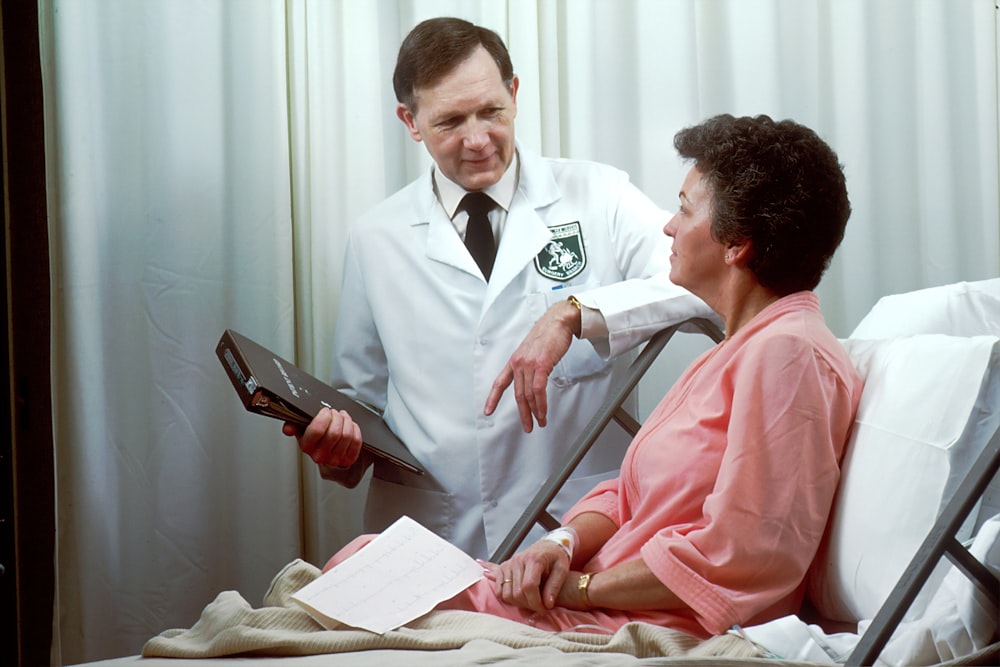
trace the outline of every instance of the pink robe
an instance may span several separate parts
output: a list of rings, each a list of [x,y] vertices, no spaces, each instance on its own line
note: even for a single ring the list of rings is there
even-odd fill
[[[597,486],[565,515],[564,524],[583,513],[598,511],[620,527],[582,569],[594,573],[640,557],[659,580],[688,606],[682,609],[634,612],[598,609],[585,612],[556,608],[542,615],[497,600],[491,581],[482,581],[438,607],[483,611],[554,631],[598,625],[612,632],[630,621],[642,621],[705,636],[723,633],[735,624],[751,625],[796,612],[802,599],[804,577],[819,545],[839,478],[839,464],[863,386],[844,349],[826,327],[814,292],[799,292],[772,303],[732,337],[696,359],[652,412],[628,449],[618,478]],[[369,540],[361,537],[330,560],[337,563]]]

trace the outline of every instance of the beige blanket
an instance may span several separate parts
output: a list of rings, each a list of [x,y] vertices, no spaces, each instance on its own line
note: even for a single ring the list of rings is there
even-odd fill
[[[552,647],[564,652],[619,653],[641,658],[655,656],[719,657],[738,658],[758,656],[753,647],[742,638],[726,635],[703,641],[681,632],[644,623],[630,623],[612,635],[575,632],[552,633],[486,614],[460,611],[434,611],[398,629],[382,635],[346,627],[327,631],[291,600],[290,595],[320,575],[317,568],[301,560],[295,560],[284,567],[274,578],[260,608],[254,608],[235,591],[224,591],[205,608],[199,620],[189,629],[169,629],[145,643],[142,653],[146,657],[204,658],[243,654],[266,655],[306,655],[384,649],[439,650],[459,648],[474,640],[488,640],[514,649],[541,646]]]

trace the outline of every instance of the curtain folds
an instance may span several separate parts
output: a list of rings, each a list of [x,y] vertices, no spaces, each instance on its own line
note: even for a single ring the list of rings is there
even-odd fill
[[[54,386],[57,489],[57,572],[56,665],[137,651],[152,629],[191,621],[218,589],[239,588],[259,599],[275,569],[300,553],[298,455],[266,424],[243,415],[213,350],[224,328],[231,327],[290,353],[294,324],[284,51],[281,6],[258,1],[235,4],[182,2],[61,2],[48,5],[50,78],[46,83],[54,285]]]
[[[360,530],[364,488],[348,491],[323,481],[275,422],[243,413],[213,352],[225,327],[256,338],[319,376],[328,377],[346,229],[352,219],[429,167],[427,155],[401,128],[390,81],[399,42],[415,23],[432,15],[458,15],[496,29],[507,40],[519,78],[518,140],[544,154],[604,161],[625,169],[655,201],[672,210],[686,169],[671,146],[675,131],[719,112],[791,117],[814,128],[833,145],[845,165],[854,211],[845,240],[819,292],[834,332],[845,336],[881,295],[939,284],[1000,276],[996,10],[993,0],[403,0],[39,0],[45,96],[52,273],[58,554],[55,665],[137,653],[145,639],[169,627],[190,627],[205,604],[224,588],[259,600],[272,574],[297,555],[318,564]],[[647,405],[691,357],[682,355],[650,383]]]

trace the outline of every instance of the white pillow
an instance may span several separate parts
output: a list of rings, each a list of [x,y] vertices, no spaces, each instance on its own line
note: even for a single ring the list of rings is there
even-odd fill
[[[975,282],[962,282],[882,297],[851,334],[851,339],[881,339],[929,333],[935,333],[962,336],[989,335],[1000,336],[1000,278]]]
[[[825,538],[809,576],[809,596],[819,612],[828,619],[853,623],[873,618],[927,534],[937,516],[1000,423],[1000,340],[990,335],[966,338],[940,335],[923,335],[877,341],[848,339],[843,343],[866,383],[843,462],[841,480]],[[919,617],[928,595],[916,600],[907,618]]]
[[[960,282],[882,297],[851,334],[851,339],[881,339],[932,333],[960,336],[972,336],[983,335],[1000,336],[1000,278],[971,282]],[[1000,476],[991,482],[971,516],[969,526],[970,534],[975,533],[986,519],[1000,513]]]

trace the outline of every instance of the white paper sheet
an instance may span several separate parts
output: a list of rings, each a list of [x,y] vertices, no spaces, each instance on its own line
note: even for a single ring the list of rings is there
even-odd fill
[[[293,599],[326,628],[333,629],[340,623],[381,634],[398,627],[430,611],[435,605],[457,594],[483,577],[483,568],[471,557],[405,515],[356,553],[293,595]]]

